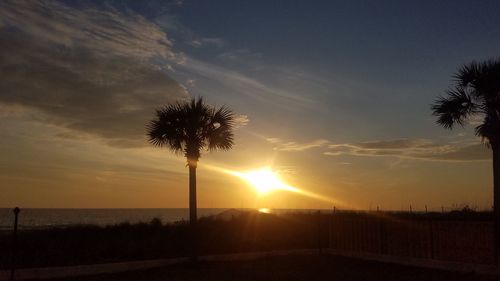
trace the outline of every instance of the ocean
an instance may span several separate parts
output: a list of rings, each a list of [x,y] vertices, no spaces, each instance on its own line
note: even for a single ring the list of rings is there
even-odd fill
[[[141,209],[142,208],[107,209],[45,208],[27,208],[20,211],[18,225],[19,229],[28,229],[54,227],[60,227],[83,224],[105,226],[127,222],[132,223],[149,222],[154,218],[159,218],[163,223],[187,220],[189,219],[189,208],[171,208]],[[13,210],[9,208],[0,208],[0,230],[9,230],[13,228],[14,220]],[[321,211],[318,209],[272,209],[262,208],[258,211],[269,213],[280,214],[302,212],[300,213],[316,212]],[[212,215],[216,215],[230,208],[198,208],[198,218]],[[252,210],[250,209],[240,209],[243,210]],[[324,212],[329,210],[320,210]]]
[[[125,222],[133,223],[144,222],[149,222],[154,218],[159,218],[163,222],[171,222],[184,220],[188,220],[189,216],[189,209],[185,208],[162,208],[158,209],[21,209],[18,223],[20,228],[42,228],[60,226],[67,226],[80,224],[109,225]],[[14,216],[12,209],[0,208],[0,230],[6,230],[13,228]],[[228,209],[220,208],[198,208],[198,217],[208,216],[220,213]]]

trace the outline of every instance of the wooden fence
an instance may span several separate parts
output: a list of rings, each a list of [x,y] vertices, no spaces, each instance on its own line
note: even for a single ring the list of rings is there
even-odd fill
[[[355,216],[331,215],[329,238],[328,244],[330,248],[343,251],[361,252],[384,255],[458,262],[481,264],[494,264],[493,229],[493,223],[488,221],[456,221],[399,219],[391,217],[377,216]]]

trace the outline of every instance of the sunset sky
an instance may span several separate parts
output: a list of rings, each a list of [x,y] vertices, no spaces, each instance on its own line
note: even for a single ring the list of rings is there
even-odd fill
[[[147,142],[145,126],[159,106],[191,97],[203,97],[212,105],[226,105],[238,113],[234,147],[230,152],[203,153],[198,170],[198,206],[204,208],[323,208],[376,209],[407,209],[410,204],[416,209],[467,204],[481,209],[490,208],[492,201],[492,172],[490,151],[474,136],[473,127],[481,120],[471,120],[467,128],[448,131],[437,126],[429,105],[451,84],[451,76],[460,64],[500,56],[500,1],[313,1],[178,1],[161,1],[0,1],[0,207],[169,208],[188,206],[188,171],[185,159],[166,150],[152,147]],[[277,191],[262,195],[244,181],[220,170],[246,171],[270,166],[289,185],[332,200],[325,200],[285,191]]]

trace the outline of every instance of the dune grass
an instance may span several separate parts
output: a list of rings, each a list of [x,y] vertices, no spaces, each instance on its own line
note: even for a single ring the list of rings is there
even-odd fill
[[[103,227],[88,225],[20,231],[18,239],[17,264],[18,268],[53,266],[63,266],[165,258],[188,256],[190,244],[188,222],[182,222],[163,224],[156,218],[153,222],[133,224],[125,223]],[[200,255],[296,249],[327,247],[329,242],[328,234],[331,215],[326,213],[294,213],[277,215],[248,212],[235,217],[223,218],[201,218],[198,225]],[[445,214],[416,214],[401,213],[386,215],[395,218],[400,218],[406,221],[427,220],[489,220],[489,214],[470,213]],[[377,218],[373,214],[341,212],[335,216],[339,218],[364,218],[371,222]],[[0,253],[10,253],[12,237],[6,231],[0,238]],[[10,269],[10,254],[2,254],[0,258],[0,269]]]

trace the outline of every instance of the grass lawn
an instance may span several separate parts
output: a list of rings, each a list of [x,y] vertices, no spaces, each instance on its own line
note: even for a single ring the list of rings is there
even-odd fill
[[[318,281],[322,280],[357,281],[367,280],[372,281],[381,280],[385,281],[428,280],[450,281],[473,280],[499,280],[498,277],[456,273],[438,270],[426,269],[345,258],[329,256],[290,256],[272,257],[249,261],[233,261],[201,262],[197,265],[187,264],[181,264],[152,270],[74,278],[63,280],[90,281],[112,281],[117,280],[130,281],[185,280],[183,281],[214,280],[220,281],[229,280],[297,280]]]

